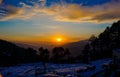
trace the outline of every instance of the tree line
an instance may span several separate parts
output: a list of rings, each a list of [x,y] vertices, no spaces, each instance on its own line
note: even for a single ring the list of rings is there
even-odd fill
[[[22,63],[28,63],[37,62],[41,62],[45,63],[47,62],[62,63],[72,63],[72,59],[71,61],[72,57],[71,54],[68,48],[58,47],[54,47],[51,53],[47,48],[40,47],[38,50],[39,51],[32,49],[34,48],[28,48],[26,49],[18,46],[14,44],[4,40],[0,40],[0,66],[14,65]]]
[[[44,63],[48,62],[59,63],[73,63],[78,61],[79,62],[89,63],[90,60],[95,60],[107,58],[111,58],[112,56],[112,51],[115,49],[120,48],[120,21],[113,23],[111,27],[107,27],[104,31],[97,36],[97,37],[93,35],[94,36],[91,36],[89,40],[91,42],[87,44],[86,45],[83,50],[81,55],[80,53],[80,55],[76,57],[72,57],[72,54],[71,54],[69,49],[68,48],[58,47],[54,47],[51,53],[47,48],[40,47],[37,51],[32,48],[28,48],[26,49],[18,46],[14,44],[4,40],[0,40],[0,66],[5,66],[14,65],[22,63],[38,62],[42,62]]]
[[[112,51],[115,49],[119,49],[120,47],[120,21],[113,23],[111,27],[106,27],[106,29],[96,37],[97,36],[92,35],[89,40],[91,42],[87,44],[84,48],[82,56],[83,57],[83,61],[86,63],[88,63],[90,59],[91,60],[95,60],[107,58],[111,58],[112,56]]]

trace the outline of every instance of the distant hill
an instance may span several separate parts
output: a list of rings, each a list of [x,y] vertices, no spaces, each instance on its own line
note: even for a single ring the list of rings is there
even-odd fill
[[[49,43],[50,44],[38,43],[25,43],[15,42],[16,45],[24,48],[29,48],[29,47],[34,49],[38,51],[39,48],[42,47],[46,48],[51,51],[53,49],[54,45],[53,45]]]
[[[17,51],[23,49],[25,48],[20,47],[15,44],[11,42],[5,41],[7,40],[1,40],[0,38],[0,52],[2,52],[2,51],[10,53],[10,52]]]
[[[84,47],[89,41],[87,40],[81,40],[83,41],[73,42],[62,45],[62,47],[67,48],[69,48],[70,52],[74,55],[73,56],[79,55],[77,54],[80,54]],[[51,51],[52,51],[52,50],[55,46],[54,45],[50,45],[38,44],[30,44],[26,43],[28,44],[24,43],[14,43],[17,45],[21,47],[27,48],[30,47],[36,50],[39,50],[37,49],[41,47],[40,46],[47,48]]]
[[[81,40],[83,41],[74,42],[63,45],[64,48],[68,48],[72,54],[73,56],[77,56],[77,55],[81,54],[82,50],[83,50],[85,45],[90,42],[87,40]]]
[[[34,49],[30,48],[26,48],[20,47],[15,44],[14,43],[3,40],[0,40],[0,66],[13,65],[19,63],[30,62],[34,62],[35,60],[36,55],[36,51]]]
[[[16,42],[18,43],[15,42],[16,45],[20,47],[26,48],[30,48],[29,47],[34,49],[37,50],[38,50],[39,46],[38,48],[38,44],[37,46],[35,45],[28,44],[24,43],[20,43]]]

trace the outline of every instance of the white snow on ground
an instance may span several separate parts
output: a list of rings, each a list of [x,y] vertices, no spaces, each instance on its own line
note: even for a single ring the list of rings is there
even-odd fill
[[[104,60],[100,60],[90,63],[95,66],[96,66],[96,69],[95,70],[91,70],[80,73],[81,76],[86,77],[92,77],[90,76],[98,72],[104,70],[102,68],[102,64],[107,63],[107,64],[112,61],[110,59],[106,59]]]
[[[74,76],[79,75],[85,77],[89,77],[94,74],[102,70],[103,70],[101,65],[105,63],[107,63],[111,61],[111,59],[105,59],[103,60],[99,60],[92,62],[89,64],[81,64],[83,63],[77,64],[57,64],[47,63],[47,74],[42,74],[44,73],[38,74],[37,74],[38,76],[37,77],[49,76],[50,77],[57,77],[55,76],[59,77],[65,75],[67,76],[65,77],[76,77]],[[22,64],[18,66],[6,67],[0,67],[0,72],[2,76],[3,77],[35,77],[36,73],[35,75],[35,70],[38,69],[39,69],[39,72],[42,72],[43,71],[43,67],[41,63],[32,63],[30,64]],[[97,68],[92,70],[87,70],[88,65],[89,66],[94,66]],[[57,74],[54,74],[55,73]]]

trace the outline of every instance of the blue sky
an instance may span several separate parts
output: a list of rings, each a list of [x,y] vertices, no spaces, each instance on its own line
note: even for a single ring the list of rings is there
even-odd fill
[[[120,0],[0,0],[0,38],[3,39],[18,42],[42,42],[46,43],[47,42],[55,42],[55,38],[59,37],[63,38],[65,42],[71,42],[88,39],[92,34],[97,35],[101,32],[108,26],[109,26],[114,22],[120,19],[120,11],[118,10],[120,6]]]
[[[65,3],[76,3],[76,4],[83,4],[83,5],[87,5],[87,6],[93,6],[93,5],[102,4],[104,3],[110,2],[111,0],[46,0],[46,5],[48,6],[48,5],[52,5],[52,3],[61,3],[61,1],[64,1]],[[34,1],[34,2],[40,1],[40,0],[3,0],[3,2],[4,4],[10,4],[10,5],[19,6],[19,4],[20,2],[23,2],[30,5],[33,5],[30,3],[30,1]],[[42,1],[42,0],[41,0]]]

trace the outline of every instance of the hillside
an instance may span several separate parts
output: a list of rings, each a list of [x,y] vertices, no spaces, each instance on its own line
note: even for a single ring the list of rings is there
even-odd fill
[[[81,41],[70,43],[63,45],[64,48],[68,48],[72,54],[73,56],[77,56],[77,55],[81,54],[82,51],[84,47],[89,41],[88,40],[84,40],[82,41]]]
[[[63,48],[68,48],[74,57],[75,56],[76,56],[82,52],[82,51],[84,47],[89,41],[85,40],[83,40],[81,41],[73,42],[62,45]],[[14,43],[17,45],[21,47],[26,48],[30,47],[36,50],[39,50],[37,49],[41,47],[41,46],[48,49],[52,52],[52,51],[55,46],[53,45],[37,44],[30,44],[26,43],[28,44],[22,43]],[[76,55],[76,54],[77,54],[77,55]]]
[[[0,66],[13,65],[14,64],[28,62],[33,62],[35,59],[36,55],[36,51],[34,49],[30,48],[25,49],[25,48],[20,47],[15,44],[4,40],[0,40],[0,59],[1,63],[0,61]]]
[[[86,57],[89,57],[89,53],[90,54],[92,55],[90,56],[92,60],[95,60],[103,58],[111,58],[112,56],[113,50],[118,49],[120,48],[120,21],[116,21],[118,22],[114,22],[110,27],[106,27],[106,29],[96,37],[93,38],[95,39],[92,39],[90,44],[88,46],[87,44],[83,52]]]

